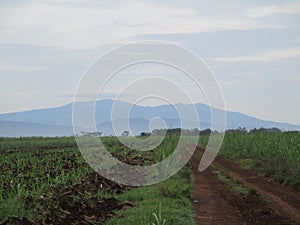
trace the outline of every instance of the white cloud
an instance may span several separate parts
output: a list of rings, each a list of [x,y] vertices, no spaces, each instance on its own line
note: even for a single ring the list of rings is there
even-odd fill
[[[212,58],[209,60],[218,61],[231,63],[246,62],[269,62],[282,60],[286,59],[293,58],[300,56],[300,48],[298,47],[294,47],[296,48],[291,48],[276,50],[263,53],[254,55],[238,56],[230,57]]]
[[[0,43],[21,43],[66,48],[89,48],[110,43],[118,43],[126,41],[131,36],[145,34],[168,33],[185,33],[216,30],[237,29],[251,29],[264,27],[257,21],[247,17],[239,18],[210,18],[206,17],[191,7],[187,7],[170,4],[166,5],[147,2],[121,2],[108,4],[84,3],[71,4],[55,2],[39,3],[28,3],[3,4],[0,10],[1,19],[0,24],[1,29]]]
[[[256,18],[270,16],[276,14],[299,14],[300,12],[300,3],[293,3],[295,4],[279,5],[274,5],[262,6],[251,8],[246,11],[246,15],[252,18]]]

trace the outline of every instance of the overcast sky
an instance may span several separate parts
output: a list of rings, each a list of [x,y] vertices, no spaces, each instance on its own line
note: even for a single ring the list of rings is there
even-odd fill
[[[84,72],[93,61],[112,48],[131,41],[150,40],[168,41],[186,47],[200,56],[214,73],[223,91],[226,105],[228,110],[241,112],[263,119],[300,124],[300,1],[263,1],[259,0],[247,1],[242,0],[236,1],[175,1],[121,1],[37,0],[20,1],[0,0],[0,113],[11,112],[62,105],[71,102],[77,86]],[[106,97],[114,96],[120,87],[111,85]],[[128,69],[127,74],[133,72]]]

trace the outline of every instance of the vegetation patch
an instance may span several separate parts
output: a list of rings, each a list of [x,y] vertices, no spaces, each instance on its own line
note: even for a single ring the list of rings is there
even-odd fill
[[[0,151],[1,155],[0,164],[0,224],[7,224],[123,224],[137,225],[146,224],[156,225],[165,224],[194,224],[190,200],[191,184],[191,172],[189,167],[185,167],[178,173],[166,181],[155,185],[139,188],[121,185],[107,179],[94,172],[84,160],[76,145],[74,137],[52,138],[44,138],[40,137],[22,138],[0,138]],[[133,165],[148,165],[161,161],[172,153],[172,147],[178,143],[178,135],[169,135],[155,150],[143,152],[134,151],[124,146],[114,137],[103,137],[102,140],[112,155],[120,160]]]
[[[120,201],[129,201],[134,203],[135,207],[122,211],[116,212],[117,216],[110,219],[106,224],[109,225],[139,225],[143,224],[152,225],[152,224],[159,225],[165,220],[165,224],[177,224],[175,225],[195,224],[194,220],[192,217],[191,192],[191,176],[187,177],[186,174],[190,174],[190,168],[185,167],[170,179],[158,184],[134,189],[135,190],[127,191],[122,195],[118,197]],[[161,218],[159,224],[153,213],[159,218]]]
[[[267,177],[271,177],[281,183],[287,183],[296,190],[300,190],[300,132],[295,131],[283,132],[277,129],[255,129],[248,131],[242,128],[237,130],[232,130],[226,131],[223,143],[219,153],[220,156],[240,164],[247,169],[252,169],[263,174]],[[201,134],[198,145],[205,149],[209,136],[206,134]]]
[[[223,182],[227,184],[230,188],[231,189],[238,194],[247,195],[260,195],[256,190],[251,188],[245,187],[243,183],[237,179],[231,176],[230,176],[229,172],[228,172],[218,164],[216,163],[213,164],[214,173],[217,174],[218,179]]]

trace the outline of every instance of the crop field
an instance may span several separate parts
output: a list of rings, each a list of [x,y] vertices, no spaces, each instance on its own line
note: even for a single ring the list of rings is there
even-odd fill
[[[219,155],[225,158],[236,162],[249,169],[254,169],[268,177],[272,177],[281,183],[287,183],[295,189],[299,190],[300,186],[300,132],[279,132],[257,131],[247,132],[236,130],[232,131],[227,131]],[[205,147],[205,141],[208,138],[202,137],[202,146]]]
[[[98,174],[87,164],[79,151],[74,137],[48,138],[36,137],[0,138],[0,224],[100,224],[151,225],[170,224],[174,225],[213,224],[297,224],[299,208],[300,164],[300,132],[277,132],[257,131],[247,132],[240,130],[226,132],[223,144],[216,160],[204,173],[197,170],[197,166],[208,140],[208,134],[200,134],[198,147],[191,161],[174,176],[158,184],[142,187],[125,186],[111,181]],[[101,137],[102,142],[112,155],[121,161],[134,165],[150,165],[161,161],[169,156],[173,151],[178,142],[179,135],[168,135],[156,149],[143,152],[134,151],[120,143],[116,137]],[[187,145],[191,137],[186,137]],[[281,212],[281,207],[289,209]],[[276,188],[276,192],[271,191],[272,187]],[[274,195],[278,196],[272,199]]]
[[[0,166],[1,170],[0,191],[0,224],[106,224],[148,224],[156,222],[155,216],[162,215],[164,219],[173,224],[193,224],[191,203],[190,199],[191,191],[191,175],[190,170],[187,166],[170,179],[159,184],[140,188],[120,185],[104,178],[90,168],[81,155],[77,147],[74,137],[58,138],[41,138],[35,137],[25,138],[0,138],[1,157]],[[169,154],[166,150],[170,149],[177,142],[176,138],[165,140],[156,151],[145,152],[145,154],[137,153],[125,148],[113,137],[103,137],[102,141],[112,154],[120,160],[134,165],[154,163],[161,160]]]

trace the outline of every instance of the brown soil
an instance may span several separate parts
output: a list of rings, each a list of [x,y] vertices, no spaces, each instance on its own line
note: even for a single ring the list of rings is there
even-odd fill
[[[114,193],[118,194],[126,190],[132,189],[133,187],[120,185],[105,178],[94,172],[82,179],[80,183],[68,188],[61,185],[54,186],[52,193],[56,193],[51,199],[45,200],[47,198],[41,198],[39,201],[46,211],[41,211],[41,217],[35,221],[31,221],[25,217],[11,217],[4,221],[0,221],[0,225],[13,224],[27,225],[48,224],[72,224],[76,225],[93,224],[102,224],[111,217],[115,215],[114,211],[119,210],[124,210],[133,207],[133,203],[127,201],[125,202],[119,202],[115,197],[104,198],[100,199],[96,197],[90,199],[86,199],[85,196],[93,193],[97,193],[98,190],[102,190],[107,193]],[[36,202],[34,202],[32,198],[28,197],[25,201],[27,206],[34,208]]]
[[[215,162],[229,173],[233,178],[240,180],[246,188],[255,189],[258,194],[239,194],[235,192],[225,183],[219,180],[216,173],[210,167],[203,172],[199,172],[198,168],[200,160],[200,156],[203,150],[198,149],[192,158],[191,163],[194,177],[193,202],[195,212],[195,216],[197,224],[268,224],[272,225],[279,224],[300,224],[300,195],[289,188],[264,177],[255,172],[241,168],[240,166],[232,162],[219,157],[216,158]],[[269,200],[264,199],[263,196]]]

